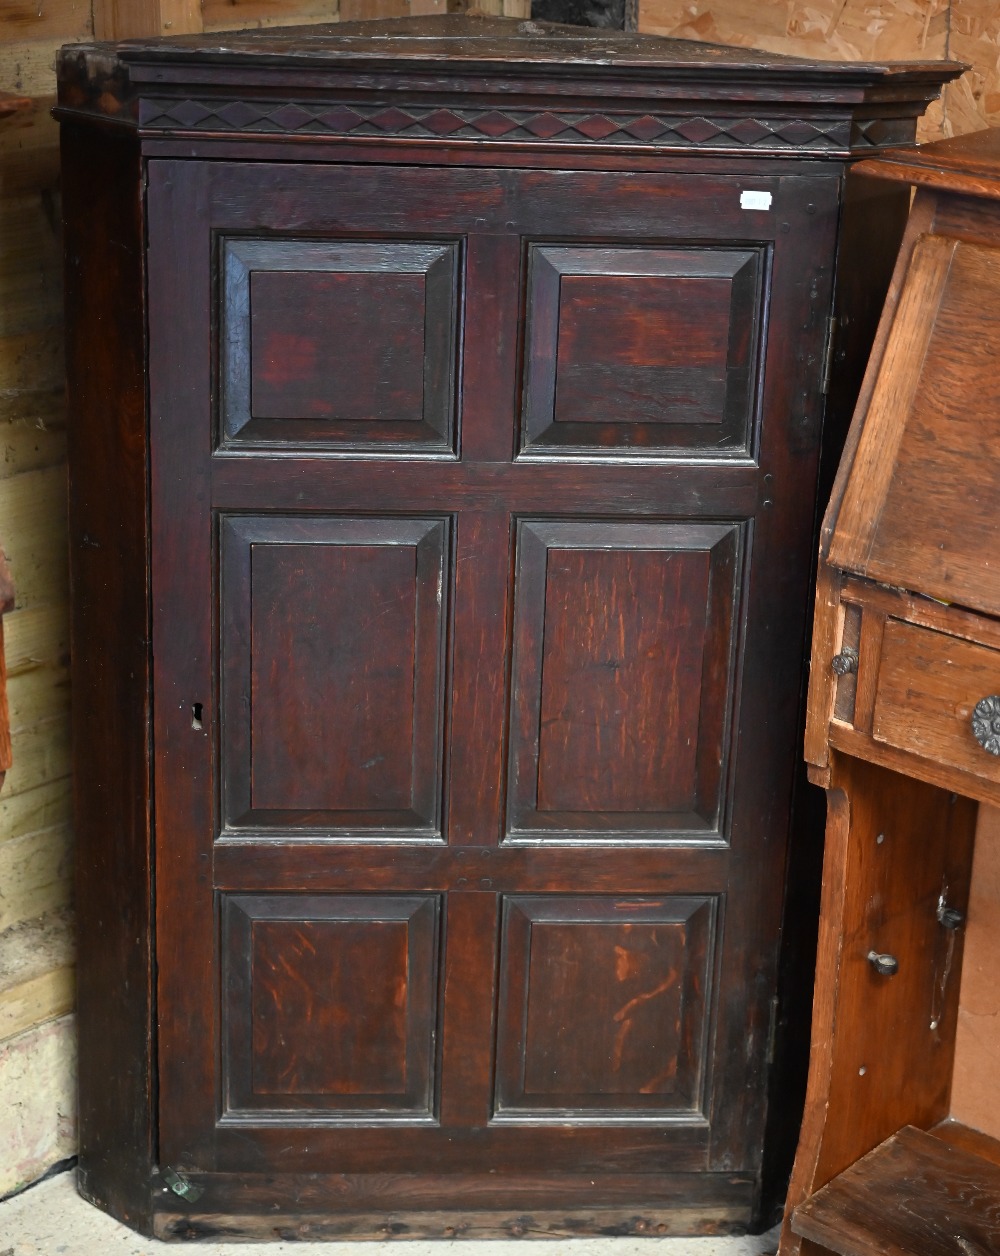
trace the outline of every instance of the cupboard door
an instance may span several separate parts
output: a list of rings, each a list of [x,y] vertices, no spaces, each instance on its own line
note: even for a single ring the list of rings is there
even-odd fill
[[[836,178],[767,177],[771,211],[741,209],[740,180],[716,175],[230,164],[160,160],[149,164],[150,299],[161,1159],[213,1172],[494,1174],[502,1183],[618,1179],[698,1173],[751,1195],[763,1143],[768,1017],[774,988],[798,706],[821,406],[818,367],[829,300]]]

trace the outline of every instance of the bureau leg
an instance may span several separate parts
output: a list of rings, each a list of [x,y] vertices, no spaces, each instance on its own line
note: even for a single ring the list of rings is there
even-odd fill
[[[905,1124],[926,1128],[947,1116],[958,1004],[962,931],[946,928],[938,919],[941,903],[966,913],[977,804],[867,762],[832,753],[809,1079],[805,1113],[786,1209],[779,1256],[811,1256],[824,1250],[792,1233],[791,1217],[794,1207]]]

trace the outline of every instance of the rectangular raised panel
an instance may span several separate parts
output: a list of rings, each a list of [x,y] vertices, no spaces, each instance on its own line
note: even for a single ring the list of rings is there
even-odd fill
[[[316,895],[229,895],[223,899],[223,962],[225,1115],[250,1117],[285,1113],[357,1120],[433,1115],[438,973],[439,902],[437,896]]]
[[[1000,758],[984,749],[975,738],[972,725],[973,711],[982,699],[1000,694],[1000,652],[976,644],[889,618],[884,631],[872,727],[874,740],[905,750],[929,760],[976,774],[986,780],[1000,784]]]
[[[224,820],[228,826],[323,829],[330,835],[439,837],[443,783],[442,728],[446,614],[443,593],[450,526],[444,520],[276,519],[230,517],[223,521],[223,611],[222,615]]]
[[[517,532],[508,838],[540,836],[576,840],[629,836],[649,840],[684,835],[719,836],[730,729],[733,628],[741,539],[739,525],[710,524],[522,521]]]
[[[717,910],[715,897],[638,898],[527,896],[506,899],[503,913],[495,1112],[500,1119],[525,1114],[586,1118],[691,1117],[702,1113]]]
[[[757,360],[760,352],[762,251],[742,249],[560,247],[534,244],[529,251],[526,369],[522,451],[539,454],[547,451],[652,454],[695,448],[714,455],[749,451]]]
[[[279,446],[307,445],[362,451],[421,450],[453,453],[455,446],[455,385],[459,316],[459,244],[445,243],[261,240],[228,239],[223,248],[222,371],[223,443]]]

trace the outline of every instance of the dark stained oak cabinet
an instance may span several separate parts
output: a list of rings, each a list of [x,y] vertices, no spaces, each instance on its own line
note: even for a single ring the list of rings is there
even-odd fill
[[[80,853],[81,1188],[132,1226],[164,1237],[722,1231],[766,1218],[768,1147],[797,1116],[778,999],[783,909],[789,897],[786,956],[808,948],[808,887],[789,862],[810,567],[824,434],[833,453],[853,401],[906,210],[906,192],[847,175],[856,154],[912,140],[916,118],[954,65],[825,65],[632,36],[470,18],[68,48],[60,59],[70,331],[76,791]]]

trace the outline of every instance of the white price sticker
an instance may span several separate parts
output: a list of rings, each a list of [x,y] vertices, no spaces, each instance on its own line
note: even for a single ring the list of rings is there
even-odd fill
[[[772,194],[765,191],[745,190],[741,192],[740,203],[742,209],[767,211],[771,208]]]

